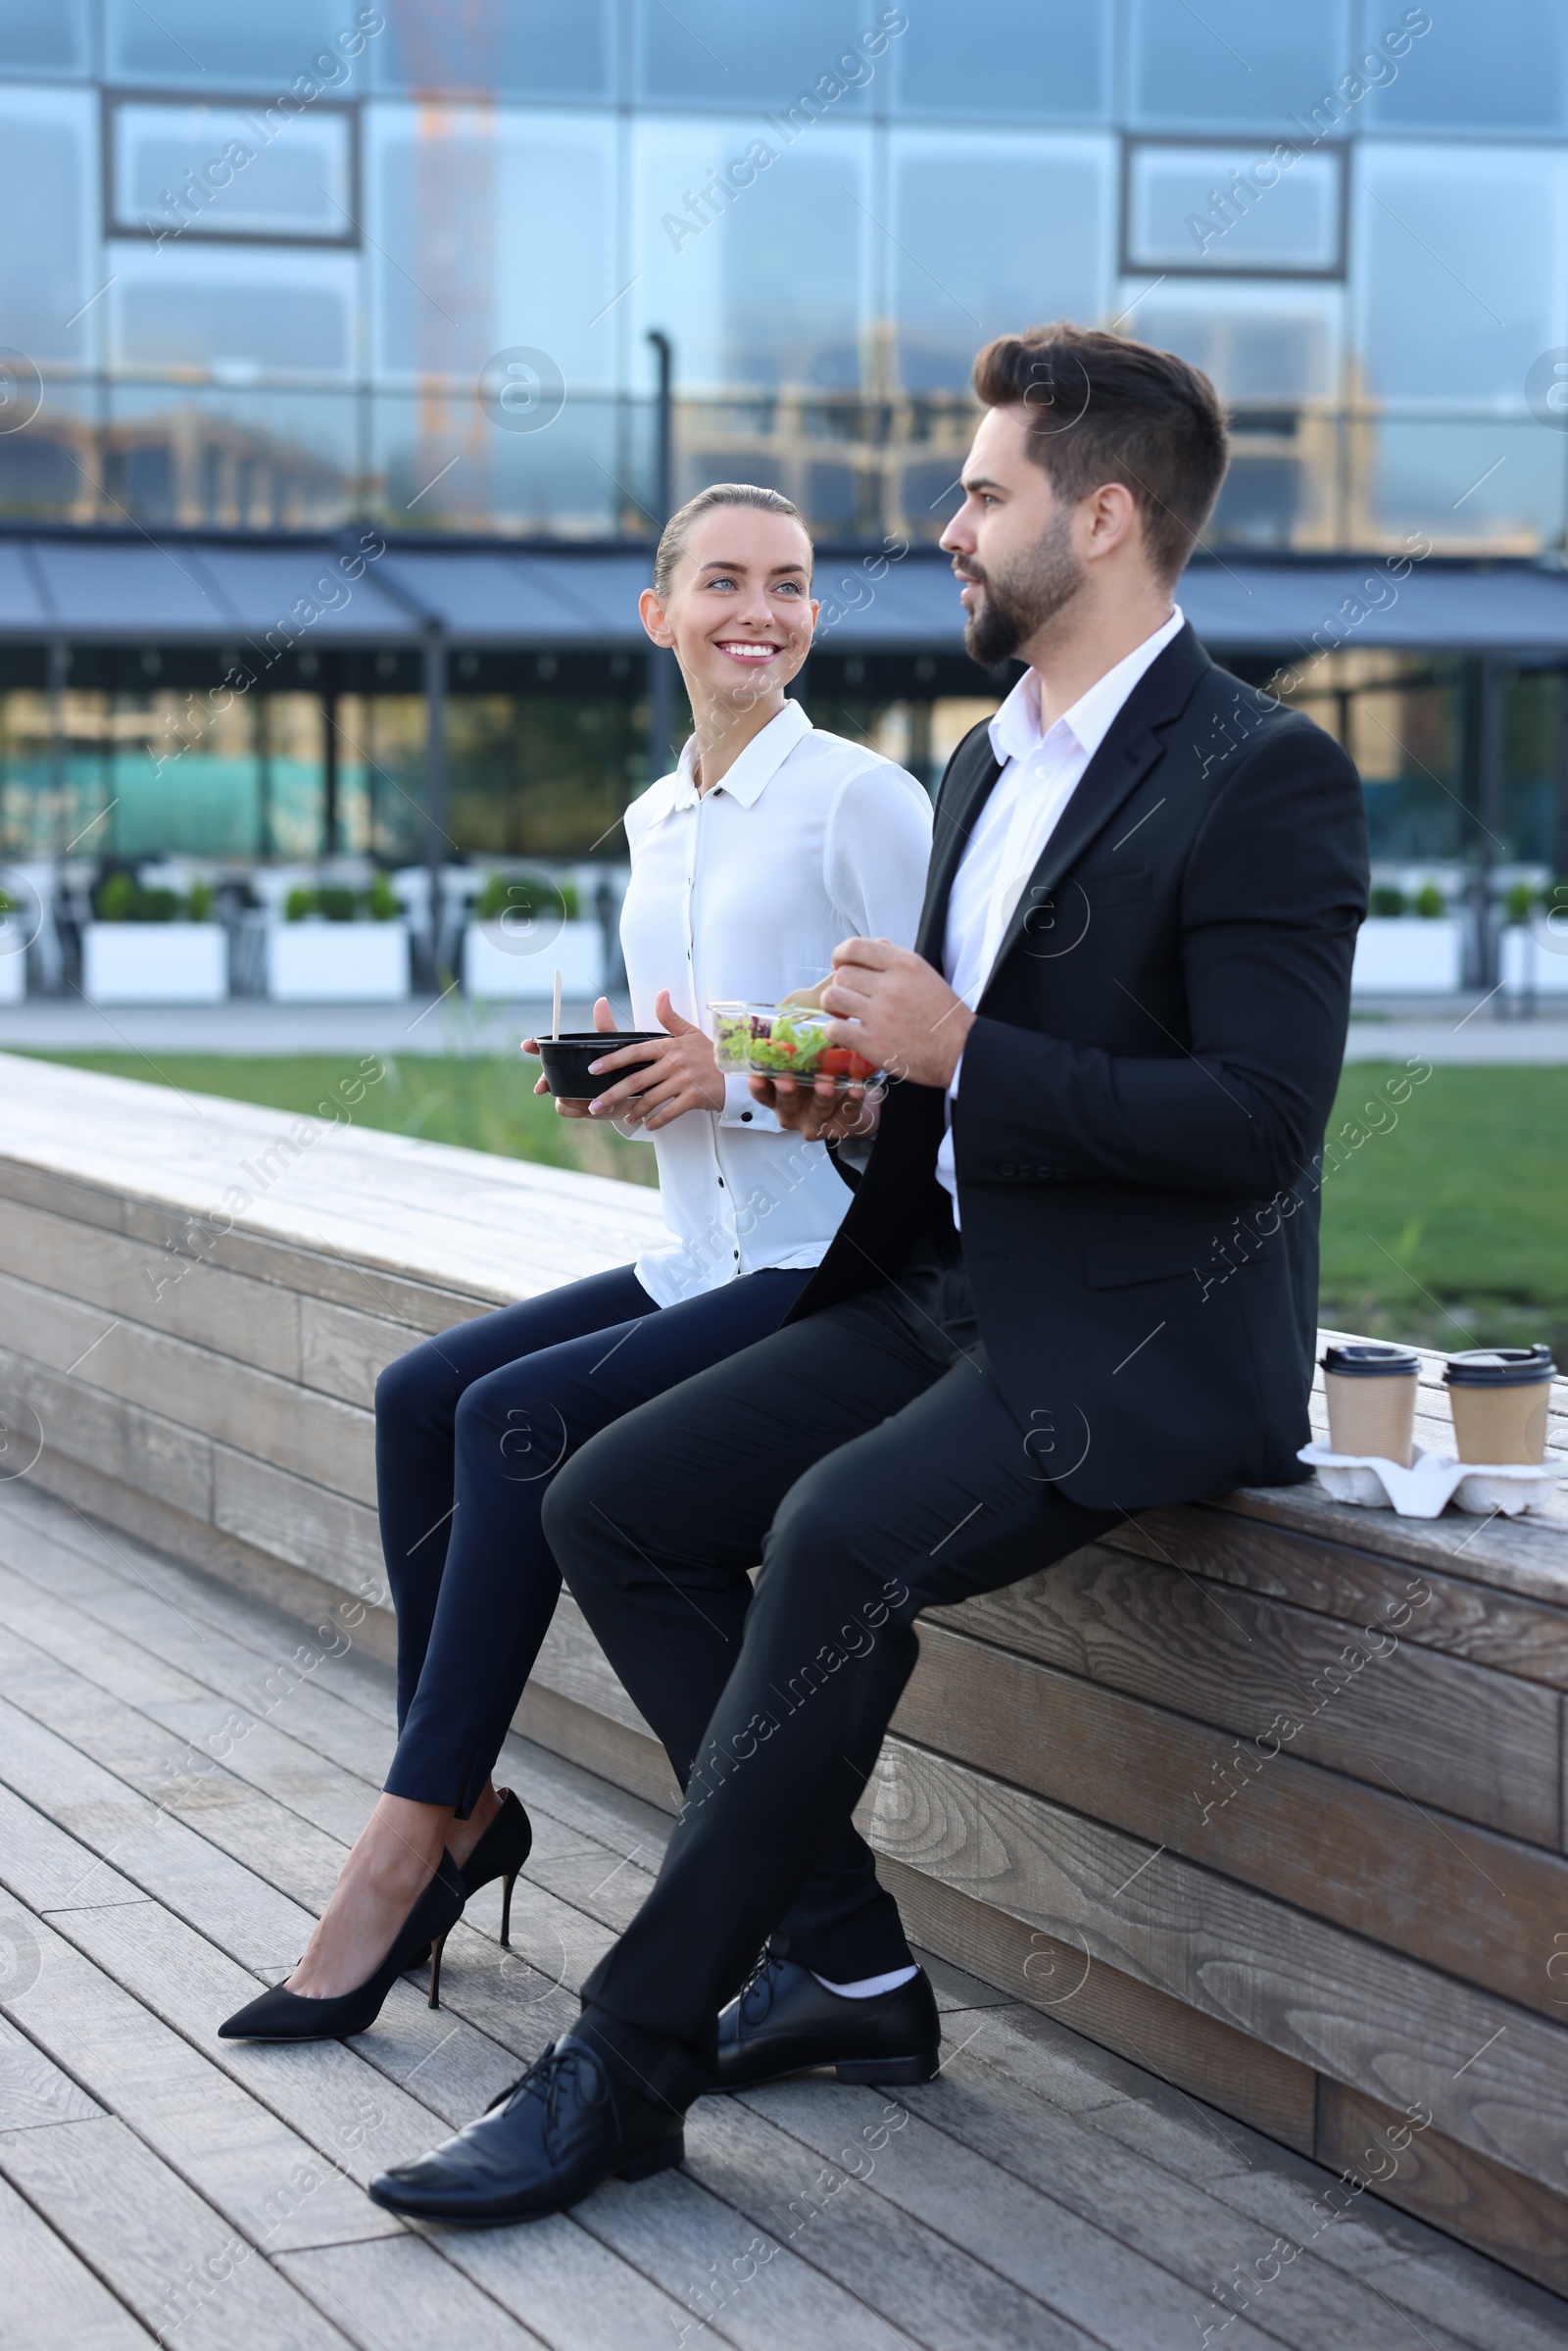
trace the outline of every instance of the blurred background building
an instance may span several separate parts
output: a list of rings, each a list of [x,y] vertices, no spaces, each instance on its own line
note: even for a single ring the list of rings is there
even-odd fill
[[[1207,367],[1235,412],[1236,463],[1183,598],[1216,652],[1258,680],[1293,666],[1293,692],[1353,751],[1385,868],[1568,871],[1564,778],[1568,476],[1568,10],[1549,0],[0,0],[0,856],[311,859],[338,850],[397,864],[425,855],[430,690],[446,697],[435,809],[450,856],[616,857],[616,812],[650,773],[649,676],[633,608],[662,501],[656,329],[673,349],[669,497],[725,476],[773,482],[799,501],[823,544],[827,627],[801,689],[819,721],[867,737],[929,775],[1006,684],[967,663],[938,537],[970,427],[969,360],[993,332],[1055,316],[1121,325]],[[301,599],[372,527],[381,539],[346,604],[301,621]],[[215,713],[210,689],[238,661],[257,684]]]

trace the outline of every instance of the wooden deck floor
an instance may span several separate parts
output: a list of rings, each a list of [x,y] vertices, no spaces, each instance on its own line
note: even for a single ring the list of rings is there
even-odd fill
[[[500,1952],[498,1888],[480,1896],[450,1943],[438,2015],[408,1981],[357,2042],[306,2049],[236,2048],[215,2039],[219,2019],[292,1964],[378,1784],[393,1737],[390,1676],[352,1650],[314,1665],[290,1623],[15,1482],[0,1492],[0,2339],[20,2350],[118,2351],[156,2336],[194,2351],[460,2350],[666,2351],[707,2338],[748,2351],[1048,2351],[1094,2344],[1114,2351],[1547,2351],[1568,2341],[1568,2307],[1364,2196],[1326,2225],[1311,2210],[1329,2176],[1028,2009],[935,1962],[949,2055],[936,2083],[893,2096],[814,2082],[698,2105],[685,2168],[646,2186],[606,2188],[566,2219],[480,2235],[409,2230],[366,2200],[363,2181],[469,2116],[575,2014],[574,1987],[644,1892],[667,1819],[545,1751],[512,1740],[504,1769],[536,1820],[535,1853],[514,1911],[514,1955]]]

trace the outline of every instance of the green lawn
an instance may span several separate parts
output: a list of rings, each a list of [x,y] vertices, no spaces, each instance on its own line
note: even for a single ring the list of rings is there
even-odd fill
[[[1343,1084],[1333,1126],[1340,1162],[1323,1184],[1322,1319],[1331,1325],[1443,1347],[1546,1338],[1568,1348],[1568,1067],[1439,1067],[1397,1106],[1387,1096],[1398,1065],[1357,1064]],[[647,1183],[654,1179],[653,1151],[597,1127],[560,1120],[519,1063],[488,1058],[408,1056],[384,1062],[385,1076],[368,1088],[353,1115],[366,1125]],[[297,1111],[317,1110],[359,1066],[355,1055],[279,1058],[94,1053],[46,1056],[85,1067]],[[1342,1136],[1351,1120],[1365,1140]]]

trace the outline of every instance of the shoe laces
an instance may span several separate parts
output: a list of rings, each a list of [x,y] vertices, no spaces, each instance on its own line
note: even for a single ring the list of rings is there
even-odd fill
[[[556,2132],[563,2097],[569,2095],[585,2106],[603,2104],[610,2093],[602,2065],[590,2049],[564,2036],[562,2040],[546,2049],[517,2081],[492,2102],[492,2111],[502,2106],[510,2110],[514,2100],[535,2095],[545,2102],[547,2133]]]
[[[783,1964],[764,1945],[740,1992],[740,2015],[748,2023],[760,2022],[770,2009],[776,1972]]]

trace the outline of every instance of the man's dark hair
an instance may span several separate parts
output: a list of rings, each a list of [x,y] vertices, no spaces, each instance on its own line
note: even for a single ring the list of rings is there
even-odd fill
[[[1150,561],[1163,580],[1176,580],[1211,510],[1229,463],[1224,411],[1208,376],[1175,355],[1115,334],[1062,321],[997,338],[979,352],[972,376],[978,397],[988,407],[1022,406],[1031,412],[1027,447],[1060,497],[1074,503],[1104,482],[1119,482],[1131,492],[1139,509]]]

